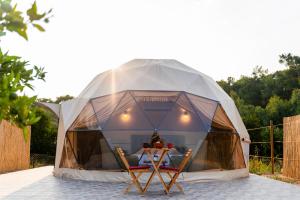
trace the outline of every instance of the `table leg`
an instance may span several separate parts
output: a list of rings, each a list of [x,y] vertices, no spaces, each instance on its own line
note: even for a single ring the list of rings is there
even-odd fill
[[[169,191],[168,188],[163,179],[158,169],[158,168],[162,162],[167,152],[168,151],[163,151],[157,164],[155,164],[152,158],[152,156],[148,151],[147,153],[148,157],[151,162],[153,166],[154,170],[151,175],[144,189],[144,193],[147,190],[155,174],[157,174],[164,188],[164,190],[168,195]]]
[[[151,161],[153,165],[153,167],[157,174],[163,186],[166,193],[168,194],[169,192],[169,190],[162,177],[158,169],[160,165],[163,160],[163,159],[165,156],[167,152],[168,151],[164,151],[161,156],[159,161],[156,165],[155,163]]]

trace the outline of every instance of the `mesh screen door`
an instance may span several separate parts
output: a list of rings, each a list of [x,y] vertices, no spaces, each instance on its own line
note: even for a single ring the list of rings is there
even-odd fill
[[[105,139],[100,131],[73,131],[67,133],[65,145],[63,150],[63,154],[61,162],[60,167],[73,168],[79,169],[94,170],[100,170],[98,169],[107,170],[118,169],[120,168],[114,153],[108,145]]]

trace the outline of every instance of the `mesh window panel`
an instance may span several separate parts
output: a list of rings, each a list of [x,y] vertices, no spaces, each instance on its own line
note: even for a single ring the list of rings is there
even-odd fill
[[[83,109],[78,116],[74,122],[69,129],[70,130],[76,130],[85,129],[90,130],[97,129],[97,119],[95,115],[95,113],[91,104],[92,103],[88,103]]]
[[[152,130],[107,130],[109,131],[104,131],[103,134],[105,137],[111,149],[115,149],[115,147],[120,147],[128,154],[133,154],[135,153],[142,148],[143,148],[143,143],[150,143],[151,137],[151,136],[153,132]]]
[[[91,170],[99,170],[97,169],[109,170],[120,169],[120,166],[116,159],[114,152],[111,150],[101,132],[99,131],[80,131],[76,132],[68,132],[66,138],[66,142],[64,147],[64,151],[61,162],[61,167],[82,169]]]
[[[158,129],[159,125],[164,118],[171,109],[178,96],[179,92],[132,92],[136,101],[139,105],[142,110],[153,127],[153,129]]]
[[[201,147],[195,155],[190,166],[188,170],[190,171],[213,170],[219,171],[226,170],[231,170],[236,169],[245,168],[245,164],[242,150],[241,145],[240,138],[235,134],[231,132],[210,132],[207,136],[205,140],[202,144]]]
[[[221,106],[222,105],[218,105],[218,106],[215,113],[212,124],[212,126],[216,128],[223,129],[234,130],[234,132],[236,132],[234,127],[231,122],[227,116],[225,112]]]
[[[170,130],[177,131],[205,131],[204,126],[198,116],[194,112],[190,112],[185,109],[177,104],[175,104],[172,109],[167,115],[161,123],[160,127],[159,125],[159,130],[167,130],[172,131]]]
[[[163,131],[163,130],[158,132],[165,145],[169,144],[167,143],[172,143],[178,151],[179,152],[182,154],[188,149],[191,148],[193,152],[198,152],[198,150],[205,139],[207,135],[207,132],[193,131],[195,132],[189,131],[190,132],[184,131]]]
[[[97,116],[98,122],[100,127],[103,128],[103,127],[109,118],[120,102],[122,98],[125,94],[125,92],[120,92],[122,93],[118,93],[111,95],[109,95],[101,97],[94,99],[91,100],[92,106],[93,106],[96,113],[96,118]]]
[[[186,110],[186,111],[191,112],[196,114],[196,111],[190,101],[186,96],[187,95],[181,94],[177,101],[176,102],[179,106]]]
[[[186,94],[186,95],[194,107],[196,110],[197,108],[197,112],[206,130],[209,131],[212,121],[215,112],[218,104],[216,101],[211,100],[193,95],[189,94]]]
[[[127,93],[121,100],[114,112],[112,114],[103,128],[104,131],[113,130],[153,130],[154,128],[150,121],[149,121],[144,113],[133,97],[130,93]]]

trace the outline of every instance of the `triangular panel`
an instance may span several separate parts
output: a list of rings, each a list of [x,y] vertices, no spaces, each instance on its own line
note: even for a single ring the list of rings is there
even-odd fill
[[[120,102],[122,97],[126,96],[125,95],[125,92],[120,92],[122,93],[118,93],[101,97],[90,100],[96,113],[97,119],[100,126],[102,128],[109,118]]]
[[[213,120],[212,125],[214,128],[223,129],[235,130],[234,126],[233,125],[226,114],[224,110],[221,106],[222,105],[218,105],[218,106],[215,113]]]
[[[205,130],[201,121],[199,117],[192,107],[188,100],[186,98],[183,94],[181,94],[178,99],[175,103],[171,110],[167,115],[162,122],[159,127],[159,130],[182,131],[205,131]]]
[[[186,95],[192,104],[195,109],[196,109],[198,114],[206,129],[209,130],[210,126],[211,126],[212,120],[218,104],[216,101],[211,100],[193,95],[189,94],[186,94]]]
[[[120,102],[105,125],[104,124],[103,130],[153,130],[154,128],[146,117],[137,103],[129,91],[121,100]]]
[[[97,119],[95,113],[91,104],[92,103],[88,103],[83,109],[78,116],[74,122],[69,129],[70,130],[85,130],[85,129],[89,130],[93,130],[98,129],[97,123]]]
[[[175,102],[178,97],[179,92],[163,92],[157,91],[153,92],[147,91],[139,91],[137,92],[132,92],[136,101],[145,114],[147,118],[155,129],[158,129],[159,125],[163,119],[164,119],[168,112],[170,112]]]

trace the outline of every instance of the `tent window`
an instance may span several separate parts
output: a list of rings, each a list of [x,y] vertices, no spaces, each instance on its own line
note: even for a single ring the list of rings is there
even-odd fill
[[[136,165],[139,159],[137,152],[142,150],[143,143],[150,143],[150,139],[154,130],[158,131],[162,140],[166,143],[173,143],[178,152],[174,156],[177,160],[181,159],[181,154],[188,148],[193,149],[193,159],[189,166],[188,171],[212,170],[227,170],[245,168],[245,164],[243,152],[240,139],[232,123],[221,105],[216,101],[184,92],[152,91],[124,91],[112,95],[108,95],[91,99],[83,109],[67,132],[60,167],[80,169],[95,170],[105,169],[109,170],[120,169],[121,167],[114,152],[115,146],[121,146],[126,152],[130,162]]]

